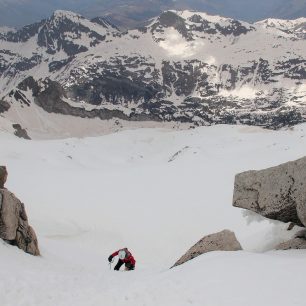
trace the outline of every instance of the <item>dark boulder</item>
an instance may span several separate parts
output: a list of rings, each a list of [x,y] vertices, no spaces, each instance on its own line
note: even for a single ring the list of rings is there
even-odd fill
[[[22,128],[20,124],[14,124],[12,125],[15,130],[14,133],[14,135],[20,138],[23,138],[29,140],[31,139],[27,133],[27,131],[26,130]]]

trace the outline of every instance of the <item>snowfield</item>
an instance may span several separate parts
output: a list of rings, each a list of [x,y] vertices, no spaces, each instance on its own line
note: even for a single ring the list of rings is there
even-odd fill
[[[180,131],[167,129],[144,129],[128,130],[103,136],[46,140],[21,140],[4,131],[0,131],[0,163],[8,167],[9,175],[6,187],[25,203],[30,223],[37,233],[42,256],[36,258],[0,241],[0,294],[1,306],[42,305],[58,306],[79,305],[183,306],[187,305],[212,306],[278,306],[305,305],[304,282],[306,271],[306,250],[272,251],[274,246],[292,236],[297,229],[287,232],[287,225],[258,218],[231,206],[235,174],[244,170],[265,168],[305,156],[306,140],[306,123],[290,129],[274,131],[245,126],[213,126]],[[211,252],[173,269],[168,268],[195,243],[204,236],[225,229],[234,230],[245,251],[235,252]],[[121,247],[128,247],[136,258],[136,270],[132,272],[116,272],[111,270],[106,257]]]

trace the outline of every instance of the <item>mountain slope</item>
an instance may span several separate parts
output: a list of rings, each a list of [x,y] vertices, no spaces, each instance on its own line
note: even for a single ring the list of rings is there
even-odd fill
[[[1,71],[0,86],[2,90],[2,100],[13,105],[21,103],[32,107],[34,103],[49,112],[74,115],[82,117],[107,119],[116,118],[127,121],[166,121],[205,125],[219,123],[240,123],[258,125],[273,128],[296,124],[305,120],[305,98],[306,60],[305,19],[301,18],[294,21],[268,20],[252,24],[232,19],[198,12],[182,11],[168,11],[153,19],[144,27],[126,32],[121,32],[106,21],[88,20],[74,13],[58,11],[50,18],[17,31],[1,34]]]
[[[272,248],[280,242],[290,238],[298,228],[287,232],[288,225],[263,220],[249,224],[239,208],[231,207],[235,173],[250,169],[260,169],[298,158],[305,154],[306,138],[306,126],[303,124],[287,131],[269,131],[254,127],[232,126],[203,127],[185,131],[177,131],[161,129],[144,129],[125,131],[101,137],[77,138],[47,141],[32,141],[20,140],[7,133],[0,132],[0,163],[7,165],[9,173],[7,188],[25,203],[29,219],[38,236],[42,257],[36,258],[0,241],[1,260],[0,265],[2,281],[0,285],[1,306],[52,306],[57,305],[94,306],[98,305],[117,306],[129,305],[168,306],[205,305],[240,306],[251,305],[288,306],[294,301],[295,305],[305,306],[304,281],[306,271],[304,250],[262,252]],[[168,269],[187,249],[204,236],[228,227],[235,232],[244,249],[240,252],[215,252],[203,255],[177,268]],[[130,273],[111,271],[107,259],[111,253],[122,247],[129,247],[136,259],[136,270]]]

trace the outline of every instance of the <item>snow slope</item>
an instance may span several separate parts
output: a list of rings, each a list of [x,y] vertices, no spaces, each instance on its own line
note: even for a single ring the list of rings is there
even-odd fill
[[[242,306],[249,305],[283,306],[304,304],[305,251],[270,251],[278,242],[288,239],[294,233],[286,231],[286,225],[265,220],[248,224],[241,210],[231,206],[234,176],[238,172],[249,169],[259,169],[298,158],[305,154],[306,124],[286,130],[269,131],[254,127],[224,126],[203,127],[191,130],[179,131],[160,129],[147,129],[129,130],[105,136],[56,140],[21,140],[5,132],[0,133],[1,148],[0,153],[1,164],[8,165],[9,175],[7,186],[25,203],[31,225],[35,228],[38,235],[42,257],[35,258],[1,242],[0,281],[1,306],[15,305],[108,305],[157,305],[161,306],[196,305]],[[186,264],[170,270],[168,269],[183,253],[203,236],[226,228],[234,230],[245,251],[237,252],[215,252],[201,256]],[[107,256],[118,248],[128,246],[136,258],[137,266],[135,272],[123,273],[110,271]]]

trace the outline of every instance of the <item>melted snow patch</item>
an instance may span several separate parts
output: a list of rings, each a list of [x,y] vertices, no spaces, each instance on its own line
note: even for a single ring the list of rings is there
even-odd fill
[[[235,90],[222,90],[218,93],[221,95],[226,97],[233,96],[241,98],[248,98],[252,99],[256,97],[257,92],[255,89],[248,86],[242,86],[244,87],[233,89]]]
[[[165,40],[164,40],[159,43],[160,47],[161,47],[171,56],[190,57],[197,53],[204,45],[204,42],[200,41],[193,41],[189,42],[184,39],[181,34],[176,31],[173,27],[172,27],[165,30]]]

